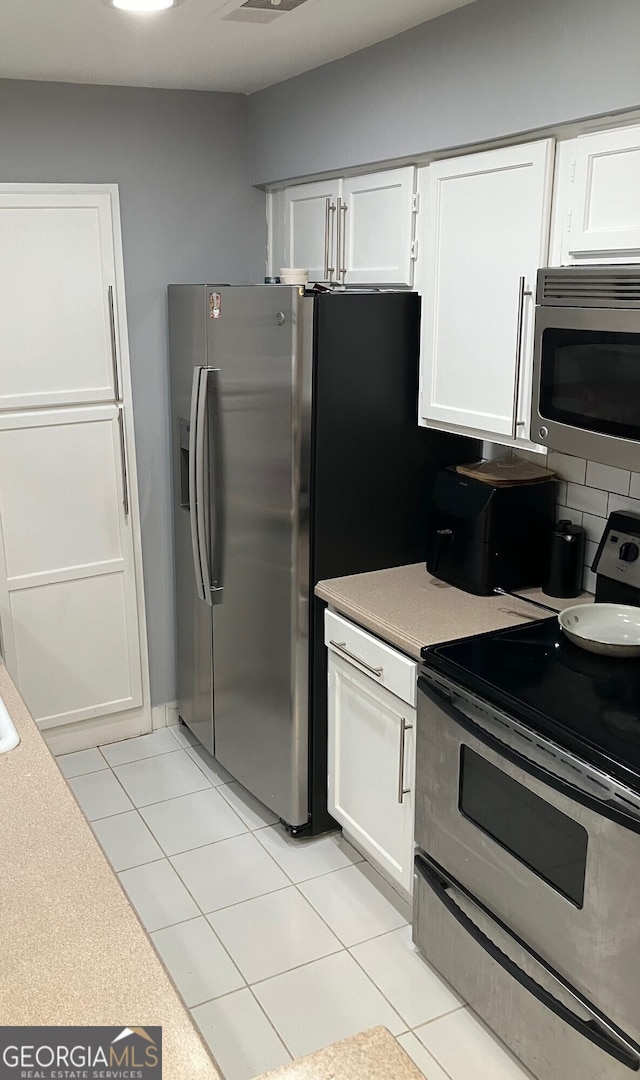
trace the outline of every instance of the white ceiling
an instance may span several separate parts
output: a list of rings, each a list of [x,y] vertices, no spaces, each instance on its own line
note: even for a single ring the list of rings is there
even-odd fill
[[[252,92],[352,53],[474,0],[308,0],[295,10],[280,14],[266,23],[230,21],[227,17],[241,7],[242,0],[185,0],[173,10],[152,15],[134,15],[111,8],[102,0],[0,0],[0,76],[6,78],[244,92]]]

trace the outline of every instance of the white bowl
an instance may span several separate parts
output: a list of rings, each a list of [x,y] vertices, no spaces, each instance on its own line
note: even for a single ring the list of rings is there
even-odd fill
[[[586,605],[575,605],[567,608],[559,614],[558,619],[561,629],[576,645],[588,651],[605,655],[624,657],[640,656],[640,607],[616,604],[595,603]]]
[[[292,285],[305,285],[308,283],[309,275],[308,269],[298,268],[280,268],[279,275],[281,284]]]

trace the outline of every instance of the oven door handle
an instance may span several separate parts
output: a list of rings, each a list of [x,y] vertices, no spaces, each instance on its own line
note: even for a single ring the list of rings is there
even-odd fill
[[[448,880],[441,874],[420,854],[415,855],[415,869],[456,921],[495,962],[521,986],[552,1013],[606,1053],[633,1071],[640,1070],[640,1053],[613,1024],[601,1014],[577,991],[557,975],[530,950],[521,939],[511,933],[508,927],[498,919],[475,897],[452,880]],[[456,903],[449,893],[451,888],[458,888],[461,893],[514,942],[534,962],[541,965],[547,974],[574,997],[585,1010],[591,1014],[592,1020],[586,1020],[575,1013],[520,967],[491,940]]]
[[[485,745],[551,788],[570,798],[600,815],[608,818],[635,833],[640,834],[640,819],[611,804],[611,802],[584,791],[528,758],[488,731],[455,707],[449,698],[422,676],[418,680],[418,689],[451,720]]]

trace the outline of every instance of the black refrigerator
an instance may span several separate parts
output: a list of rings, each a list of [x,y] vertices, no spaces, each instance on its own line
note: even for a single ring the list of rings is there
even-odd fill
[[[316,581],[425,560],[431,487],[437,468],[477,457],[477,443],[417,426],[417,401],[420,298],[414,293],[369,290],[314,293],[288,286],[170,285],[169,290],[178,697],[179,717],[227,771],[275,813],[294,836],[322,832],[334,824],[327,811],[327,676],[323,629],[324,603],[313,595]]]

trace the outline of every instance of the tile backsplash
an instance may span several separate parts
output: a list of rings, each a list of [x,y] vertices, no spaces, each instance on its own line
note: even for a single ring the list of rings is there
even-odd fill
[[[596,579],[590,568],[609,514],[617,510],[629,510],[640,514],[640,474],[556,452],[548,451],[547,466],[554,471],[559,481],[557,517],[570,519],[574,524],[582,525],[586,533],[585,567],[582,586],[586,591],[595,592]]]

